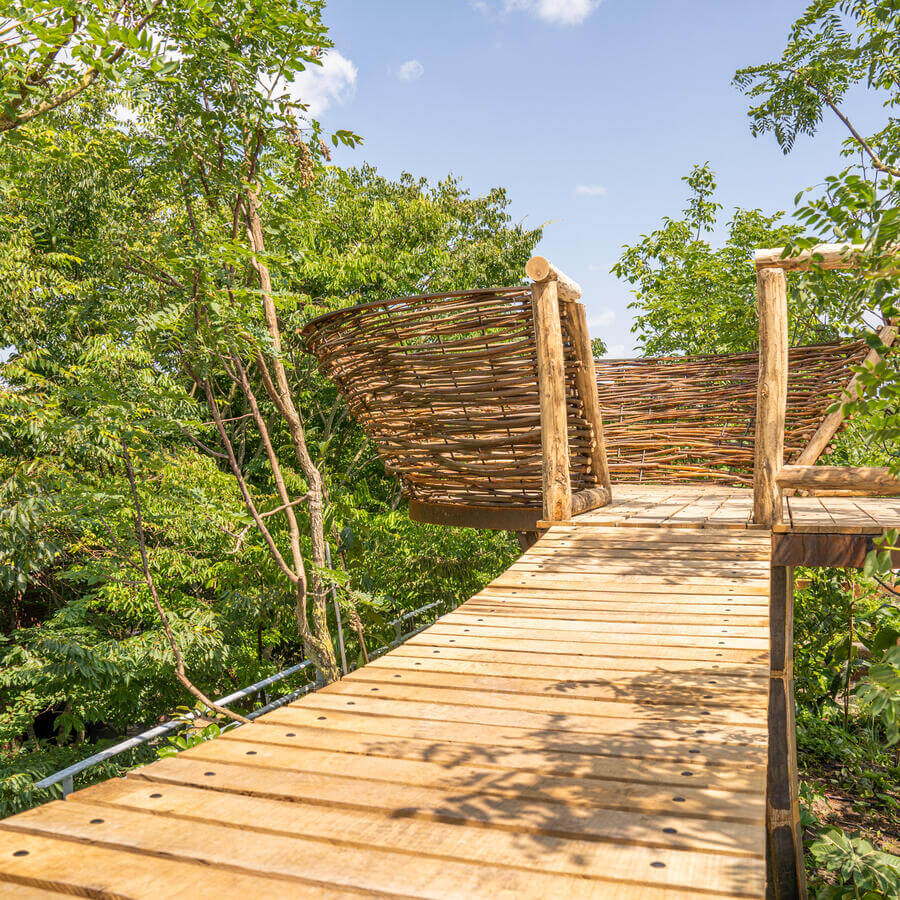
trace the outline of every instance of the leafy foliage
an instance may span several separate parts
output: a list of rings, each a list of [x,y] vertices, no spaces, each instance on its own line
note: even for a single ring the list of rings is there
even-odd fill
[[[798,235],[798,226],[783,221],[781,212],[768,216],[759,210],[736,210],[727,227],[727,238],[722,249],[714,249],[705,237],[714,229],[721,206],[714,200],[716,180],[708,164],[696,166],[684,179],[690,192],[682,218],[665,218],[661,227],[626,248],[612,272],[634,285],[635,300],[629,306],[637,311],[632,330],[638,334],[642,350],[649,355],[739,352],[755,348],[757,341],[756,285],[754,268],[749,264],[756,248],[787,244]],[[792,323],[795,342],[832,337],[832,329],[805,314],[796,298],[792,306]]]
[[[820,887],[815,896],[824,900],[843,900],[847,898],[862,898],[866,900],[875,900],[896,896],[900,890],[900,857],[878,851],[867,841],[861,838],[852,838],[835,828],[827,828],[809,848],[812,859],[827,872],[835,873],[839,884]]]

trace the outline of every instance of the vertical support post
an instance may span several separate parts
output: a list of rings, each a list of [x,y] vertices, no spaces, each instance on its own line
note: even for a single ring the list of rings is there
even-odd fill
[[[799,784],[797,764],[793,669],[793,617],[794,600],[792,567],[772,566],[770,589],[770,673],[768,711],[768,731],[769,735],[766,796],[767,896],[773,900],[806,900],[807,895],[802,836],[799,815]]]
[[[535,282],[532,287],[532,301],[536,343],[540,408],[542,455],[543,518],[548,521],[568,520],[572,509],[567,422],[565,369],[557,285],[556,279]]]
[[[592,429],[591,462],[592,470],[600,485],[608,491],[611,499],[612,493],[611,479],[608,465],[594,359],[591,347],[586,312],[583,304],[568,300],[565,304],[570,336],[579,364],[576,374],[576,382],[583,404],[586,418]]]
[[[782,495],[775,478],[784,463],[784,434],[787,398],[788,354],[788,325],[786,280],[784,270],[777,268],[765,268],[757,270],[757,285],[759,320],[759,369],[754,460],[754,523],[772,526],[780,521],[782,512]]]

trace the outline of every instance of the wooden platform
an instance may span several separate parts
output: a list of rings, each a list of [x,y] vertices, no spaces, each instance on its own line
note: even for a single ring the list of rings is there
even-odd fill
[[[581,525],[680,528],[744,528],[765,530],[765,526],[752,525],[752,492],[748,489],[681,485],[661,486],[617,485],[611,505],[578,516],[574,521]],[[783,500],[782,523],[771,529],[777,533],[844,534],[880,534],[887,530],[900,527],[900,498],[828,497],[788,497]]]
[[[764,896],[768,534],[611,528],[555,527],[492,585],[411,641],[339,683],[180,755],[3,821],[0,827],[0,893],[14,897],[12,884],[91,896],[263,896],[568,897],[663,898]]]
[[[764,897],[765,812],[771,534],[749,525],[749,494],[738,490],[636,487],[620,488],[614,504],[550,529],[511,568],[480,593],[404,645],[337,683],[209,743],[0,822],[0,895],[30,897],[58,893],[97,897],[343,897],[356,896],[664,899]],[[884,529],[900,522],[896,501],[792,500],[786,502],[786,529]]]

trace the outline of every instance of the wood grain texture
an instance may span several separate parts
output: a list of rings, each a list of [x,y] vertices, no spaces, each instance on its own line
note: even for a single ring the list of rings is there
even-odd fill
[[[537,363],[537,374],[541,429],[543,517],[548,521],[568,520],[572,514],[572,493],[570,480],[565,362],[556,280],[535,283],[532,288],[532,297]]]
[[[0,884],[97,895],[164,896],[185,891],[218,898],[258,896],[565,897],[683,900],[692,897],[762,898],[765,891],[765,800],[769,706],[768,533],[705,529],[701,538],[676,527],[637,528],[565,526],[538,538],[514,569],[420,634],[341,681],[178,755],[0,823]],[[668,500],[656,496],[652,505],[661,516]],[[505,584],[510,577],[530,582],[523,588]],[[674,502],[665,515],[676,515],[685,505]],[[698,505],[706,516],[716,503]]]
[[[784,463],[784,446],[788,377],[788,319],[786,278],[783,270],[778,268],[759,269],[757,276],[757,290],[759,321],[759,375],[757,389],[757,409],[754,463],[754,522],[770,526],[778,522],[782,516],[780,488],[775,480]]]

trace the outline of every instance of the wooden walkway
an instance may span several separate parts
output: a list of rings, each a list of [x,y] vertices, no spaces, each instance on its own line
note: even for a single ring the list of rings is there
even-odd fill
[[[697,489],[621,489],[614,505],[550,529],[517,563],[471,600],[392,652],[338,682],[212,742],[0,822],[0,896],[25,897],[67,894],[96,897],[334,897],[369,896],[686,900],[690,898],[763,898],[765,891],[765,804],[767,733],[769,530],[748,528],[741,493]]]

